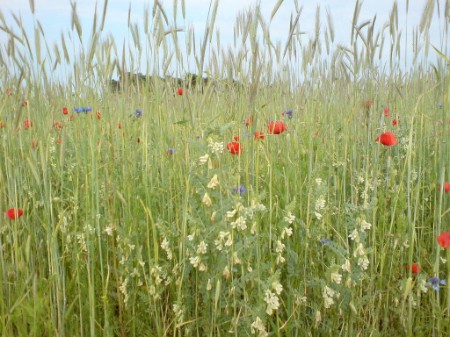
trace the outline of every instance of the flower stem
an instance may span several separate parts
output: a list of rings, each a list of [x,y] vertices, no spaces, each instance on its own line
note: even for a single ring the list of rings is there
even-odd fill
[[[446,249],[447,270],[447,283],[446,281],[447,287],[447,315],[450,316],[450,249]]]

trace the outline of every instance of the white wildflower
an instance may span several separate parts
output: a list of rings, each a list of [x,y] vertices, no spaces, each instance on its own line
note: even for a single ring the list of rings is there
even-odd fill
[[[342,266],[341,265],[342,270],[346,272],[350,272],[351,271],[351,267],[350,260],[346,259],[346,260]]]
[[[123,294],[124,298],[124,302],[126,306],[129,298],[127,291],[128,278],[125,278],[125,279],[119,287],[119,291]]]
[[[283,289],[283,286],[277,281],[276,281],[272,283],[272,288],[278,296],[279,295],[280,295]]]
[[[369,261],[367,257],[368,256],[363,256],[358,259],[358,264],[363,270],[367,270],[367,269],[369,265]]]
[[[304,296],[297,295],[296,297],[295,304],[298,305],[305,304],[307,302],[307,298],[308,297]]]
[[[231,234],[228,231],[227,234],[228,232],[227,241],[225,242],[225,246],[229,247],[232,246],[233,242]]]
[[[230,270],[228,266],[225,266],[224,271],[223,269],[222,276],[226,279],[228,279],[229,278],[231,274]]]
[[[198,244],[197,249],[197,254],[202,255],[206,254],[207,250],[208,244],[207,244],[203,241],[202,241]]]
[[[404,249],[405,248],[409,248],[410,244],[409,246],[409,242],[408,239],[406,239],[403,244]]]
[[[285,227],[282,232],[281,237],[283,240],[286,234],[288,237],[292,236],[293,232],[293,229],[290,227]]]
[[[364,247],[362,244],[363,243],[359,243],[356,249],[354,250],[353,255],[355,257],[361,256],[365,256],[366,254]]]
[[[227,211],[226,215],[228,219],[229,218],[233,218],[237,212],[239,210],[235,209],[231,211]]]
[[[161,248],[166,252],[168,260],[172,260],[173,258],[173,254],[171,250],[169,240],[168,242],[167,238],[164,238],[161,244]]]
[[[274,250],[278,253],[282,253],[284,251],[285,247],[285,245],[281,242],[283,241],[278,240],[276,244],[276,249]]]
[[[289,211],[285,217],[284,216],[284,221],[289,222],[287,223],[291,224],[295,221],[296,217],[290,212]]]
[[[270,290],[266,290],[264,300],[267,304],[266,312],[268,315],[272,315],[274,311],[278,309],[280,304],[278,296],[274,293],[273,294]]]
[[[331,280],[337,284],[340,284],[342,280],[342,275],[338,272],[333,272],[335,273],[331,273]]]
[[[348,237],[352,240],[358,243],[360,240],[360,238],[358,230],[355,228]]]
[[[256,319],[251,325],[251,332],[252,334],[256,334],[258,331],[258,337],[267,337],[268,335],[268,334],[265,329],[264,323],[262,321],[259,317],[256,317]]]
[[[177,322],[183,322],[184,320],[184,315],[182,306],[178,304],[173,304],[173,311],[177,320]]]
[[[199,265],[201,261],[199,256],[189,257],[190,262],[194,268],[197,268]]]
[[[422,279],[419,280],[419,284],[418,285],[421,291],[421,292],[426,293],[428,292],[428,289],[427,285],[429,284],[426,280],[422,278]]]
[[[210,155],[206,154],[205,155],[200,157],[199,160],[200,165],[202,165],[206,163],[207,161],[208,163],[209,156]]]
[[[104,230],[104,233],[108,235],[108,236],[112,236],[113,234],[114,229],[114,225],[112,224],[108,225]]]
[[[212,153],[217,155],[222,153],[224,149],[224,143],[222,142],[214,142],[210,137],[208,140],[208,146],[210,150]]]
[[[340,294],[331,288],[327,286],[325,286],[322,291],[322,296],[324,300],[324,307],[326,308],[330,308],[335,302],[334,303],[334,298],[339,298]]]
[[[282,255],[281,253],[277,255],[276,262],[277,265],[280,264],[284,263],[286,260]]]
[[[316,324],[320,323],[322,319],[321,313],[318,309],[315,314],[315,320]]]
[[[252,207],[255,211],[262,212],[266,210],[266,207],[262,204],[259,203],[252,206]]]
[[[219,185],[218,177],[217,174],[214,174],[214,175],[211,179],[207,186],[208,188],[213,189]]]
[[[247,228],[246,221],[244,217],[241,216],[237,218],[236,221],[232,222],[231,221],[231,225],[233,229],[244,230]]]
[[[360,224],[361,226],[361,230],[366,231],[366,230],[370,230],[371,226],[372,225],[364,220],[361,220]]]
[[[324,307],[328,309],[329,308],[334,304],[334,301],[332,297],[325,297],[324,295],[323,300],[324,298]]]
[[[165,237],[161,243],[161,247],[164,251],[165,250],[169,249],[169,240],[168,242],[167,237],[166,239]]]
[[[208,194],[209,193],[205,193],[202,199],[202,202],[205,206],[210,207],[212,205],[212,201]]]
[[[233,252],[232,259],[232,263],[235,264],[241,264],[242,262],[240,258],[238,257],[237,252]]]
[[[325,200],[323,196],[321,195],[316,201],[315,206],[315,210],[318,212],[323,209],[325,208],[326,201]]]

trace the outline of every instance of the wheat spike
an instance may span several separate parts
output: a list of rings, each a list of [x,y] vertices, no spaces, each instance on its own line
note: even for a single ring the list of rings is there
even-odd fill
[[[284,0],[278,0],[276,4],[272,10],[270,20],[270,23],[278,11],[280,7]]]
[[[357,23],[359,15],[361,8],[361,4],[359,0],[357,0],[355,5],[352,22],[351,40],[351,44],[353,44],[354,43],[355,33]]]
[[[327,19],[328,27],[330,35],[331,42],[333,43],[334,41],[335,35],[334,30],[334,26],[333,19],[329,11],[328,10],[326,11],[327,15]]]
[[[432,16],[433,18],[434,6],[434,0],[428,0],[423,11],[420,23],[420,31],[423,35],[424,32],[429,30],[431,24]]]
[[[102,18],[101,22],[100,31],[103,31],[106,17],[107,10],[108,4],[108,0],[104,0],[103,12],[102,13]]]
[[[76,2],[71,2],[72,12],[71,21],[72,19],[72,30],[75,26],[77,33],[81,43],[82,41],[82,29],[78,16],[76,12]]]
[[[29,0],[29,3],[30,9],[33,15],[35,14],[35,4],[34,0]]]

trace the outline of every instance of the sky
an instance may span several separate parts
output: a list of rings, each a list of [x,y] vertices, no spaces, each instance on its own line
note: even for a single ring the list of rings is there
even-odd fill
[[[18,34],[19,30],[14,20],[12,14],[21,20],[33,45],[34,27],[37,20],[41,23],[47,43],[51,46],[56,41],[60,41],[62,33],[67,34],[72,31],[71,17],[72,9],[71,0],[34,0],[34,15],[30,8],[31,0],[0,0],[0,10],[10,28]],[[233,25],[238,14],[259,4],[262,14],[269,26],[271,40],[285,43],[289,34],[289,24],[291,16],[296,14],[295,0],[284,0],[273,19],[270,21],[271,13],[279,0],[220,0],[215,26],[220,32],[221,46],[228,45],[233,46]],[[327,25],[326,16],[328,11],[333,19],[335,34],[335,44],[349,45],[353,13],[356,1],[344,0],[297,0],[302,9],[299,24],[305,41],[313,37],[315,24],[317,6],[321,7],[321,28]],[[144,11],[153,9],[153,0],[109,0],[103,36],[109,35],[113,37],[119,50],[124,43],[131,43],[132,39],[128,25],[128,14],[130,9],[130,21],[140,27],[140,33],[143,34]],[[182,18],[181,0],[159,0],[169,18],[169,25],[174,23],[174,4],[177,4],[177,27],[186,30],[193,27],[199,43],[203,35],[210,6],[210,0],[185,0],[186,16]],[[410,0],[407,14],[405,9],[407,0],[398,0],[399,27],[403,35],[412,36],[413,29],[418,26],[427,0]],[[376,14],[376,26],[379,30],[389,19],[394,0],[363,0],[358,24],[373,19]],[[78,0],[75,5],[83,31],[83,40],[86,45],[92,31],[93,20],[95,10],[100,21],[104,1]],[[445,28],[444,9],[447,0],[435,0],[434,14],[429,33],[431,42],[438,47],[442,45],[446,37],[442,34]],[[0,45],[3,49],[8,40],[8,36],[0,30]],[[412,48],[407,44],[407,49]]]

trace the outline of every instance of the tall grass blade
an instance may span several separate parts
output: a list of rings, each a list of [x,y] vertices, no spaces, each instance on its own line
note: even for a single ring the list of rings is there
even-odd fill
[[[270,21],[272,21],[278,11],[284,0],[278,0],[273,9],[272,10],[270,18]]]

